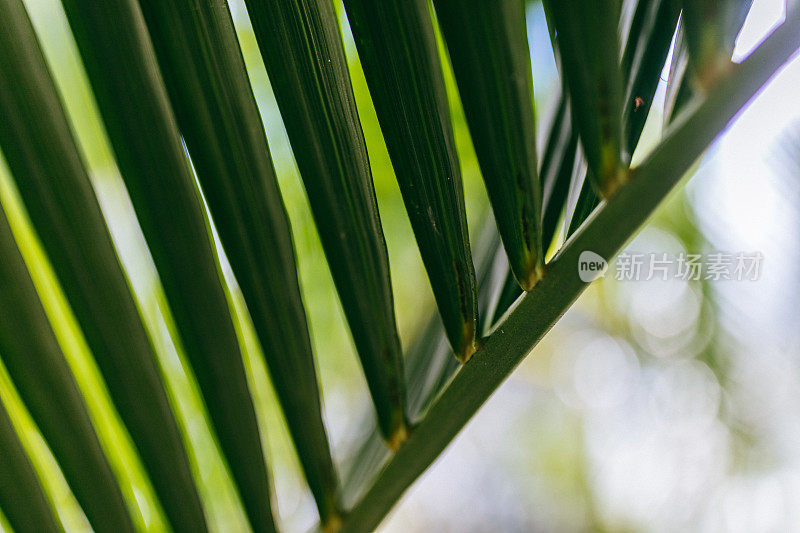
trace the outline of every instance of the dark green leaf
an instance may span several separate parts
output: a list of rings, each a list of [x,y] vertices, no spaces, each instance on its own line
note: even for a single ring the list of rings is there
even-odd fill
[[[641,0],[628,3],[632,11],[630,23],[626,33],[621,62],[621,71],[626,84],[626,97],[622,117],[625,136],[623,140],[623,164],[628,165],[645,123],[659,80],[677,22],[678,12],[670,0]],[[598,205],[600,200],[586,175],[586,170],[583,156],[579,154],[579,160],[571,158],[570,183],[564,214],[566,229],[565,237],[571,235]],[[572,125],[567,121],[567,128]]]
[[[289,222],[279,191],[264,131],[226,2],[217,0],[140,0],[176,117],[224,248],[252,318],[278,398],[281,404],[302,465],[315,495],[320,502],[335,501],[337,481],[322,417],[316,371],[305,313],[301,299]]]
[[[684,24],[680,23],[675,37],[674,48],[671,61],[665,97],[664,113],[664,124],[668,125],[678,114],[694,96],[694,91],[691,87],[686,74],[689,59],[688,50],[685,39]]]
[[[134,527],[117,481],[102,450],[73,376],[62,353],[13,236],[4,212],[0,207],[0,355],[22,399],[57,460],[65,477],[94,530],[100,532],[134,531]],[[2,462],[7,460],[4,448]]]
[[[134,0],[63,0],[67,15],[80,51],[121,172],[155,263],[180,335],[181,345],[197,380],[214,429],[253,528],[258,531],[274,530],[270,506],[269,480],[254,409],[248,387],[244,365],[221,279],[219,265],[200,197],[183,150],[139,7]]]
[[[63,531],[55,516],[31,463],[23,447],[1,400],[0,402],[0,448],[2,455],[0,462],[0,507],[11,526],[19,533],[34,532],[46,533]]]
[[[620,0],[597,1],[593,0],[583,0],[567,3],[544,0],[548,21],[557,35],[553,46],[558,48],[563,81],[570,99],[573,121],[577,126],[588,164],[591,178],[600,192],[607,197],[627,178],[620,156],[622,143],[621,121],[623,97],[623,81],[619,65],[618,25],[620,10]]]
[[[742,26],[752,4],[752,0],[681,0],[682,17],[689,54],[689,67],[693,74],[694,85],[697,90],[706,91],[715,84],[717,79],[731,64],[730,59],[735,46],[735,40]]]
[[[664,121],[667,125],[689,101],[698,94],[701,94],[716,83],[716,79],[731,65],[730,59],[735,46],[735,41],[748,13],[753,0],[723,0],[712,2],[703,0],[682,5],[684,9],[676,36],[665,101]]]
[[[679,15],[679,11],[674,0],[640,0],[636,2],[633,19],[626,43],[623,47],[622,68],[626,84],[623,112],[623,143],[622,152],[623,162],[629,165],[647,119],[675,31]]]
[[[477,293],[475,275],[470,252],[462,182],[455,147],[444,83],[430,12],[426,0],[346,0],[344,3],[366,78],[405,204],[448,338],[457,357],[464,362],[474,353],[477,322]]]
[[[520,0],[477,1],[468,10],[460,0],[435,0],[436,13],[447,45],[465,113],[499,231],[513,271],[521,286],[529,291],[541,275],[543,262],[541,223],[541,192],[537,168],[534,111],[532,104],[533,90],[524,3]]]
[[[0,35],[0,143],[23,201],[100,369],[115,405],[135,444],[168,517],[175,527],[193,531],[203,530],[205,521],[179,431],[171,410],[156,361],[156,356],[143,325],[120,264],[55,87],[21,0],[0,2],[0,17],[4,22],[4,30]]]
[[[569,215],[565,217],[565,222],[568,222],[566,235],[567,237],[575,233],[592,212],[599,204],[600,200],[590,183],[586,177],[585,169],[581,174],[575,174],[576,184],[580,191],[576,198],[574,206]]]
[[[546,142],[541,161],[540,173],[543,189],[543,243],[548,247],[556,237],[558,227],[558,223],[564,210],[578,147],[577,131],[572,125],[571,114],[568,100],[562,92],[559,96],[553,111],[553,115],[546,130]]]
[[[394,446],[406,435],[401,351],[395,322],[387,253],[379,218],[368,158],[347,68],[341,36],[332,3],[328,0],[246,0],[248,10],[273,89],[306,190],[320,237],[367,380],[383,434]],[[327,502],[321,513],[333,514],[334,502]]]

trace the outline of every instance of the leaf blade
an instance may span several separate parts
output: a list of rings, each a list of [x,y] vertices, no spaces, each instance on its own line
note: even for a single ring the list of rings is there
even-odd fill
[[[171,521],[199,531],[203,529],[205,521],[180,434],[156,364],[156,356],[123,273],[84,164],[25,8],[19,0],[11,0],[0,5],[5,30],[0,37],[0,113],[5,119],[0,126],[0,143],[20,194],[101,371],[115,405],[130,433],[156,490]]]
[[[556,237],[558,232],[558,223],[564,210],[564,205],[567,200],[572,173],[578,146],[578,138],[576,129],[572,127],[571,115],[568,99],[563,92],[559,95],[554,111],[554,115],[547,129],[545,149],[542,156],[540,172],[543,190],[543,243],[550,245]]]
[[[604,2],[585,0],[568,5],[546,0],[544,4],[548,21],[555,33],[554,47],[558,48],[563,81],[571,105],[573,121],[576,125],[589,166],[592,182],[606,197],[626,179],[620,155],[622,143],[621,115],[623,94],[622,79],[619,67],[619,53],[617,28],[620,12],[620,0]]]
[[[541,274],[543,262],[541,218],[542,204],[537,163],[532,77],[525,19],[524,3],[518,0],[501,0],[497,2],[477,2],[468,10],[457,0],[435,0],[436,13],[447,45],[466,116],[498,227],[515,276],[523,288],[530,289]]]
[[[71,488],[93,528],[98,531],[134,531],[134,527],[117,481],[105,456],[91,422],[84,402],[45,313],[23,259],[16,244],[4,211],[0,208],[0,283],[3,289],[0,293],[0,350],[5,365],[22,399],[56,458]]]
[[[0,447],[3,451],[3,459],[0,463],[0,508],[10,524],[17,531],[59,532],[64,531],[55,516],[37,476],[7,413],[2,401],[0,401]]]
[[[217,438],[253,528],[270,532],[275,528],[270,507],[269,480],[253,403],[249,390],[239,344],[220,276],[218,261],[201,201],[185,156],[139,8],[134,0],[112,0],[101,2],[86,0],[62,0],[118,164],[155,263],[180,335],[180,342],[192,368]]]
[[[173,0],[139,0],[146,20],[180,130],[185,140],[217,230],[249,311],[280,403],[306,476],[316,495],[336,488],[336,475],[322,416],[316,370],[306,316],[301,298],[290,226],[278,186],[265,134],[226,2],[211,0],[177,1]]]
[[[381,226],[368,158],[346,63],[342,40],[332,3],[327,0],[247,0],[246,4],[256,37],[305,187],[315,222],[366,378],[384,437],[392,443],[406,435],[404,388],[400,343],[396,328],[387,252]],[[335,502],[322,503],[321,512],[334,515]]]
[[[716,83],[716,79],[731,65],[730,61],[735,45],[735,40],[752,4],[752,0],[697,0],[689,1],[681,0],[682,16],[689,55],[689,68],[692,73],[693,82],[697,90],[705,91]]]
[[[373,101],[416,239],[450,343],[457,357],[464,362],[474,353],[477,328],[477,290],[468,237],[463,189],[441,68],[431,19],[426,2],[419,0],[386,0],[379,2],[364,0],[346,0],[344,4]]]
[[[625,97],[623,107],[623,142],[622,151],[623,162],[629,165],[647,119],[678,21],[680,11],[673,0],[639,0],[636,4],[632,26],[629,37],[623,51],[622,68],[626,82]]]

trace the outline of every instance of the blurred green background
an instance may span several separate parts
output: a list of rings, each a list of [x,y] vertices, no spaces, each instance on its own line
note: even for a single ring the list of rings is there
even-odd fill
[[[496,394],[431,469],[413,486],[381,528],[387,531],[686,531],[800,531],[800,360],[798,263],[800,250],[800,144],[784,132],[800,132],[799,63],[796,59],[775,79],[701,163],[689,185],[673,196],[628,249],[645,253],[761,252],[765,256],[759,281],[615,281],[612,275],[593,285]],[[213,526],[221,532],[245,530],[244,519],[208,429],[195,384],[184,372],[170,333],[172,328],[156,274],[117,171],[58,0],[26,0],[91,169],[94,183],[123,261],[159,353]],[[324,400],[326,421],[337,462],[343,465],[368,428],[362,424],[370,404],[364,379],[349,337],[283,127],[241,0],[230,2],[294,232],[305,305],[310,318]],[[101,438],[116,471],[125,481],[126,497],[141,509],[140,526],[157,531],[164,525],[158,508],[72,318],[22,210],[4,163],[0,162],[0,194],[46,307],[95,419],[108,422]],[[433,310],[432,296],[345,20],[344,33],[359,111],[368,147],[391,264],[397,316],[404,346],[408,346]],[[223,260],[248,358],[248,368],[273,472],[278,511],[288,531],[305,531],[316,520],[313,502],[307,494],[233,277]],[[76,531],[89,529],[44,443],[20,405],[4,369],[0,368],[0,397],[8,404],[65,522]],[[450,71],[445,69],[473,240],[486,220],[488,203]],[[538,119],[546,117],[557,79],[541,7],[533,2],[527,11]],[[780,1],[757,1],[736,48],[741,57],[780,16]],[[642,144],[656,140],[661,122],[656,103]]]

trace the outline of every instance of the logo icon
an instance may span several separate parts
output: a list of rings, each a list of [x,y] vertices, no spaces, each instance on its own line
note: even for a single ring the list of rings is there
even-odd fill
[[[578,262],[578,274],[581,280],[586,283],[589,283],[604,276],[608,268],[608,263],[597,253],[587,250],[580,254]]]

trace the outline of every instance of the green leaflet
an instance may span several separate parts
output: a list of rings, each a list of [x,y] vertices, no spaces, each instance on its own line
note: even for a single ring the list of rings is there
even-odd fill
[[[622,153],[623,164],[628,166],[640,137],[652,103],[675,30],[679,13],[672,0],[632,0],[629,5],[633,8],[632,19],[627,31],[621,61],[621,69],[625,85],[625,101],[622,111],[623,138]],[[586,169],[577,164],[573,170],[572,183],[565,214],[566,237],[571,236],[601,202],[589,180],[585,179]]]
[[[689,67],[692,72],[695,88],[704,92],[715,84],[717,79],[731,64],[730,60],[735,44],[735,40],[754,0],[681,0],[680,5],[683,13],[682,17],[689,54]]]
[[[477,322],[477,291],[469,244],[462,184],[441,68],[428,6],[424,0],[346,0],[344,4],[384,137],[417,242],[450,343],[460,361],[467,361],[474,351]]]
[[[686,75],[689,58],[688,50],[685,39],[684,25],[681,21],[676,32],[674,49],[670,66],[665,98],[664,110],[663,114],[665,127],[670,123],[694,96],[694,91],[688,81],[689,76]]]
[[[579,191],[574,201],[574,207],[565,219],[567,223],[566,237],[574,234],[592,212],[600,204],[600,199],[596,194],[588,179],[586,179],[586,173],[584,169],[581,174],[576,174],[573,176],[576,180],[576,185]],[[579,177],[584,181],[577,181]]]
[[[622,163],[628,166],[646,121],[669,49],[678,17],[678,11],[671,0],[633,0],[627,6],[632,11],[630,23],[624,35],[624,43],[620,69],[624,80],[626,97],[621,116],[623,128]],[[571,158],[573,165],[571,169],[561,168],[571,175],[565,210],[566,237],[574,233],[601,201],[590,182],[585,179],[586,170],[582,163],[583,158],[580,154],[578,162]],[[551,136],[548,143],[548,148],[553,140]],[[565,122],[568,128],[571,122]]]
[[[625,164],[629,165],[647,119],[675,31],[680,11],[673,0],[640,0],[636,2],[633,19],[627,41],[623,47],[622,68],[626,83],[622,120],[623,132],[622,159]]]
[[[558,232],[558,223],[562,214],[567,197],[578,146],[578,139],[576,130],[572,126],[571,115],[568,99],[562,92],[559,96],[547,128],[546,142],[541,161],[540,173],[543,191],[542,195],[543,203],[543,242],[547,247],[552,243]]]
[[[218,0],[139,0],[160,65],[175,114],[220,237],[252,318],[271,377],[307,478],[322,512],[329,512],[335,502],[338,483],[322,418],[316,370],[305,312],[301,298],[290,227],[278,186],[264,131],[226,2]]]
[[[223,454],[226,459],[253,528],[257,531],[272,531],[274,526],[270,508],[269,480],[254,409],[248,388],[243,361],[220,276],[219,266],[199,194],[182,147],[139,7],[134,0],[63,0],[65,9],[79,48],[121,172],[162,282],[179,333],[182,347],[196,378]]]
[[[404,390],[401,351],[396,328],[386,247],[381,227],[369,163],[346,63],[341,36],[332,3],[328,0],[246,0],[247,8],[305,188],[320,237],[368,384],[384,436],[394,447],[405,438]]]
[[[524,5],[521,0],[476,1],[468,9],[458,0],[435,0],[436,13],[447,45],[464,109],[500,234],[512,269],[521,286],[528,291],[542,274],[541,194],[537,169],[534,110],[532,104],[533,90]]]
[[[120,489],[100,445],[79,391],[41,304],[23,259],[17,247],[4,212],[0,207],[0,313],[0,355],[22,399],[57,460],[65,477],[94,530],[100,532],[134,531],[133,525]]]
[[[115,405],[135,444],[166,513],[176,529],[182,526],[188,531],[202,531],[205,521],[179,431],[166,395],[154,352],[122,270],[83,162],[37,40],[21,0],[0,2],[0,17],[4,22],[4,30],[0,34],[0,143],[20,194],[101,371]]]
[[[622,131],[621,122],[623,98],[623,81],[619,66],[618,25],[620,10],[620,0],[581,0],[567,4],[550,0],[544,1],[548,21],[557,35],[554,45],[558,47],[563,80],[570,98],[573,119],[577,127],[587,160],[591,179],[604,196],[608,196],[628,178],[621,161]]]
[[[64,531],[56,518],[30,461],[22,445],[2,402],[0,400],[0,448],[2,455],[0,462],[0,507],[12,527],[19,533],[32,532],[46,533]]]
[[[712,88],[716,81],[732,64],[730,60],[735,46],[735,41],[752,4],[752,0],[731,0],[684,2],[673,1],[684,7],[676,37],[665,100],[664,119],[665,124],[669,124],[682,108],[694,97]]]

